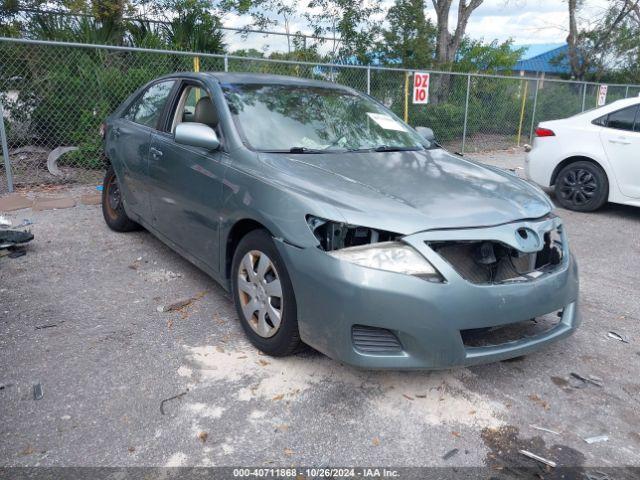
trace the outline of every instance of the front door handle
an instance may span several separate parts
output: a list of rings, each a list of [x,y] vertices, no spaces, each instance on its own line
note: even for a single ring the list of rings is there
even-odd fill
[[[163,154],[164,153],[160,150],[153,147],[151,147],[150,150],[152,157],[157,158],[161,157]]]
[[[609,142],[612,143],[621,144],[626,145],[631,144],[631,141],[630,141],[623,138],[619,139],[609,139]]]

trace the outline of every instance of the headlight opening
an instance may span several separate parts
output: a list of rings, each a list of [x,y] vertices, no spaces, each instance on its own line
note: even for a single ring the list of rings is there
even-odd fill
[[[348,225],[343,223],[326,220],[311,216],[307,216],[307,223],[319,243],[319,247],[334,258],[369,268],[415,276],[433,282],[444,282],[443,277],[433,265],[421,254],[411,246],[401,241],[401,235],[390,232],[373,229],[366,227]]]

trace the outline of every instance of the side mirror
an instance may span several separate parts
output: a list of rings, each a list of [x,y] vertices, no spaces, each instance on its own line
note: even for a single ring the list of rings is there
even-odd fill
[[[215,150],[219,148],[220,142],[214,130],[210,127],[204,124],[200,123],[187,122],[178,124],[175,130],[174,139],[176,143],[205,148],[209,150]]]
[[[434,132],[431,128],[420,126],[415,127],[415,129],[420,135],[431,143],[435,142],[436,141]]]

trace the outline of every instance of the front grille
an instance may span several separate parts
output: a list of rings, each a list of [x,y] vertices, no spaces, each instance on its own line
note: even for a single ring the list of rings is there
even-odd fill
[[[556,327],[560,323],[562,311],[557,311],[537,318],[511,324],[493,327],[461,330],[460,334],[465,347],[485,347],[496,346],[523,339],[541,335]]]
[[[555,269],[560,263],[562,258],[561,232],[559,228],[548,232],[544,236],[544,246],[540,251],[532,253],[521,252],[507,245],[497,241],[430,242],[429,246],[442,257],[465,279],[475,284],[492,284],[530,280]]]
[[[390,331],[386,329],[359,325],[352,326],[352,340],[354,345],[357,350],[363,353],[378,354],[398,354],[402,352],[402,347],[397,337]]]

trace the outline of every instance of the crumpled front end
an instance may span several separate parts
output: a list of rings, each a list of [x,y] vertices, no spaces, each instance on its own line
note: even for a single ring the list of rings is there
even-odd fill
[[[318,248],[300,248],[279,242],[279,249],[289,266],[297,300],[299,326],[302,340],[331,357],[363,368],[431,369],[491,362],[523,355],[571,334],[579,324],[577,265],[569,250],[561,220],[553,215],[540,220],[515,222],[493,227],[429,231],[403,237],[401,241],[410,245],[430,262],[442,276],[440,281],[365,267],[335,258]]]

